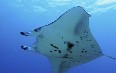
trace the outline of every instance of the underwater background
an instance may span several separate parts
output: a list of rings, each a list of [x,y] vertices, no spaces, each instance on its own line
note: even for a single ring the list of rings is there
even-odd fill
[[[43,26],[48,24],[52,22],[57,19],[60,15],[69,9],[76,6],[81,6],[91,15],[90,20],[90,29],[93,35],[101,47],[104,54],[111,56],[116,58],[116,0],[0,0],[0,73],[52,73],[52,70],[51,65],[48,59],[44,56],[38,53],[31,52],[29,51],[25,51],[20,48],[21,45],[25,45],[30,46],[35,42],[35,37],[27,37],[21,36],[19,32],[22,31],[29,31],[35,28]],[[116,60],[111,59],[104,56],[101,57],[96,59],[92,61],[82,65],[73,68],[68,71],[67,73],[116,73]]]

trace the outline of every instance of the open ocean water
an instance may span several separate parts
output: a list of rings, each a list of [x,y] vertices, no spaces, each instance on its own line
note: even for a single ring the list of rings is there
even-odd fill
[[[35,28],[43,26],[48,24],[52,22],[57,19],[60,15],[69,9],[76,6],[81,6],[91,15],[90,20],[90,30],[102,49],[103,53],[112,57],[116,58],[116,0],[0,0],[0,73],[52,73],[52,70],[51,65],[48,59],[44,56],[38,53],[27,51],[22,50],[20,46],[22,45],[26,45],[30,46],[34,43],[35,39],[35,37],[25,37],[20,35],[20,31],[29,31]],[[68,71],[67,73],[116,73],[116,60],[111,59],[104,56],[101,57],[96,59],[92,61],[82,65],[73,68]]]

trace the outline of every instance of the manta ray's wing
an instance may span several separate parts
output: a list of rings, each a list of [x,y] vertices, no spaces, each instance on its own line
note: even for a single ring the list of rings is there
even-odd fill
[[[87,25],[88,28],[88,19],[90,16],[82,7],[78,6],[79,7],[75,7],[67,11],[63,14],[56,20],[48,25],[49,26],[48,29],[50,27],[54,29],[57,29],[59,31],[60,30],[64,32],[70,33],[74,33],[74,31],[77,32],[77,31],[80,32],[83,28],[84,25]],[[48,27],[42,29],[44,29],[48,30],[46,28]]]

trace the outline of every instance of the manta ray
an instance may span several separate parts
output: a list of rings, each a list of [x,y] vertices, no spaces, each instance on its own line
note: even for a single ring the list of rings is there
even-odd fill
[[[27,50],[36,52],[45,56],[48,57],[49,60],[52,66],[52,73],[66,73],[67,71],[68,70],[73,67],[78,66],[85,63],[89,62],[98,58],[102,56],[106,56],[106,55],[103,54],[101,49],[99,45],[91,33],[89,26],[89,17],[91,17],[91,15],[86,12],[82,7],[78,6],[70,9],[60,16],[58,19],[51,23],[47,25],[34,29],[29,32],[21,32],[20,31],[21,35],[28,36],[36,36],[36,41],[32,47],[22,46],[20,47],[24,50]],[[108,57],[113,59],[116,60],[116,59],[109,56],[106,57]]]

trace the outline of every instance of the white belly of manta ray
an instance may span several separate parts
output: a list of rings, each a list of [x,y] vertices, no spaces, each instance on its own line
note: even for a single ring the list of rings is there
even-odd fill
[[[89,18],[90,16],[82,7],[78,6],[71,9],[70,9],[60,16],[58,19],[51,23],[45,26],[37,28],[29,32],[20,32],[22,35],[27,36],[36,36],[36,42],[32,47],[22,46],[21,47],[22,49],[27,50],[34,51],[44,55],[49,58],[50,62],[52,66],[53,73],[66,73],[68,69],[69,69],[76,66],[86,63],[95,59],[101,56],[106,56],[102,52],[99,45],[92,35],[89,28]],[[113,59],[116,60],[116,59],[109,56],[106,57],[108,57]]]

